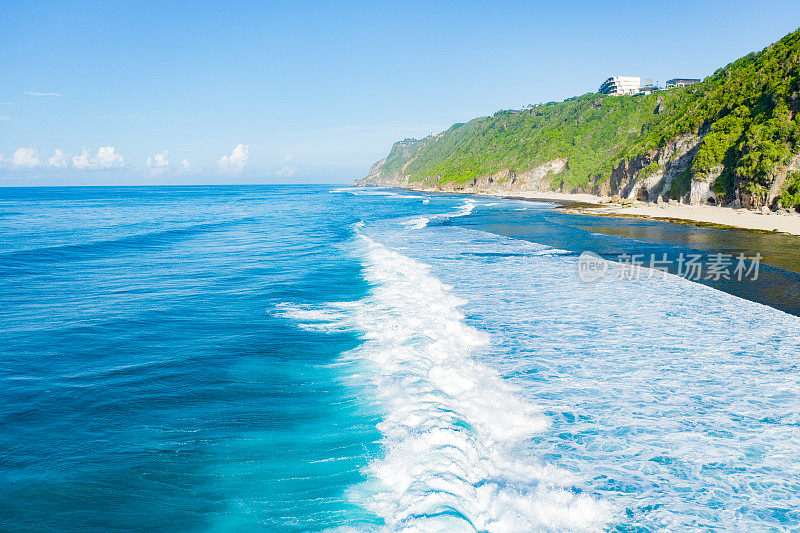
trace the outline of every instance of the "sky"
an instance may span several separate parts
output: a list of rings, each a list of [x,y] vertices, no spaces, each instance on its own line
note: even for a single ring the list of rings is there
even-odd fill
[[[393,142],[408,137],[422,137],[476,117],[591,92],[609,75],[636,75],[661,82],[673,77],[702,77],[749,52],[759,50],[800,26],[797,0],[660,1],[396,2],[201,2],[80,2],[0,1],[0,186],[280,183],[346,183],[365,175],[372,163],[386,156]]]

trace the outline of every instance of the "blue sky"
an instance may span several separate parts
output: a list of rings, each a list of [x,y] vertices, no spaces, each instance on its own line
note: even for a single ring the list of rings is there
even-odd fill
[[[675,76],[702,77],[750,51],[758,50],[800,26],[798,0],[658,2],[645,1],[567,2],[166,2],[44,2],[3,0],[0,16],[0,185],[348,182],[365,174],[372,162],[385,156],[393,141],[441,131],[453,123],[527,104],[558,100],[595,90],[603,78],[613,74],[638,75],[662,81]]]

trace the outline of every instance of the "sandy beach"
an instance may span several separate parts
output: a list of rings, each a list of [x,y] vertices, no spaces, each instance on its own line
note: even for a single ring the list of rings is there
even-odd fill
[[[576,207],[566,208],[571,212],[577,212],[585,214],[630,217],[643,217],[661,220],[693,222],[718,225],[753,230],[777,232],[795,235],[800,235],[800,214],[790,214],[764,213],[747,209],[713,206],[674,204],[653,204],[637,203],[630,205],[625,205],[613,203],[603,205],[587,207]]]
[[[657,220],[716,225],[758,231],[777,232],[800,236],[800,213],[787,214],[770,212],[766,214],[755,210],[707,205],[692,205],[673,203],[659,204],[628,200],[613,201],[612,198],[582,193],[565,193],[546,191],[525,192],[496,190],[492,191],[484,190],[444,191],[420,188],[415,190],[427,192],[439,192],[458,193],[536,201],[548,201],[565,204],[564,211],[582,214],[639,218],[650,218]]]

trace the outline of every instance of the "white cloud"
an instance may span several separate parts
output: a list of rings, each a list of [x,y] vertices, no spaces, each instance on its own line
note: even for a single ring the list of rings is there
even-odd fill
[[[294,166],[289,165],[285,165],[281,168],[272,174],[274,175],[284,177],[289,177],[295,174],[296,170]]]
[[[26,95],[42,97],[58,97],[63,96],[59,93],[53,92],[44,92],[26,91],[25,93]]]
[[[248,145],[238,144],[232,151],[229,156],[222,156],[217,163],[221,171],[237,173],[241,172],[249,159]]]
[[[292,166],[287,165],[275,173],[276,176],[280,176],[286,178],[290,176],[294,176],[294,174],[298,170]]]
[[[167,167],[169,164],[168,155],[168,151],[164,150],[163,152],[155,154],[153,157],[148,157],[147,162],[147,167],[160,168]]]
[[[96,159],[98,168],[114,168],[123,166],[125,162],[121,154],[115,152],[115,148],[111,146],[99,147]]]
[[[70,157],[66,154],[60,149],[56,149],[52,157],[48,158],[48,164],[50,167],[59,168],[67,167],[70,162]]]
[[[72,160],[74,167],[81,169],[86,169],[91,167],[89,151],[84,147],[80,156],[73,156]]]
[[[19,147],[14,153],[12,157],[13,165],[16,167],[36,167],[41,165],[36,148],[30,147]]]
[[[96,157],[92,158],[89,150],[84,148],[81,155],[77,156],[73,156],[72,160],[75,167],[79,169],[109,169],[122,167],[126,163],[120,153],[116,153],[114,146],[107,146],[98,148]]]
[[[188,159],[184,159],[176,165],[177,169],[177,174],[186,174],[191,173],[195,171]]]
[[[294,165],[288,164],[295,158],[295,154],[286,154],[283,159],[284,163],[279,169],[266,173],[269,175],[283,177],[289,177],[295,174],[297,169]]]

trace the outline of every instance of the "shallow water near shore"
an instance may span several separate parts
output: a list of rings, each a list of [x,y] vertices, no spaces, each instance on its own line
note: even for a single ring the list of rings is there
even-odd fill
[[[713,254],[732,256],[742,254],[749,259],[761,254],[757,276],[749,276],[739,280],[729,274],[730,279],[708,279],[704,274],[695,281],[743,298],[767,305],[791,314],[800,315],[800,274],[792,269],[800,269],[798,250],[795,246],[800,240],[794,236],[761,234],[752,232],[686,225],[636,218],[631,219],[566,213],[556,209],[556,205],[525,201],[518,207],[505,211],[489,211],[479,218],[463,219],[456,223],[466,227],[539,243],[577,253],[591,251],[611,261],[619,261],[621,257],[636,255],[645,262],[650,258],[661,258],[666,254],[670,273],[677,274],[681,255],[700,254],[707,265]]]
[[[559,213],[547,204],[360,188],[246,186],[36,189],[8,189],[0,199],[0,282],[5,308],[0,314],[0,530],[150,529],[310,531],[337,530],[438,531],[784,529],[800,522],[797,454],[800,437],[799,318],[734,294],[759,296],[777,280],[775,306],[793,310],[796,274],[767,266],[761,284],[707,286],[674,276],[621,280],[615,262],[605,277],[589,285],[577,278],[578,253],[588,249],[609,258],[623,252],[714,251],[714,242],[687,244],[640,222],[634,240],[604,234],[590,218]]]
[[[610,217],[592,217],[589,222],[579,227],[596,233],[653,243],[667,244],[698,249],[711,253],[717,252],[735,255],[742,253],[748,256],[762,255],[762,263],[800,274],[800,236],[765,232],[757,232],[734,228],[726,229],[656,221],[641,219],[639,223],[632,224],[629,219]]]

